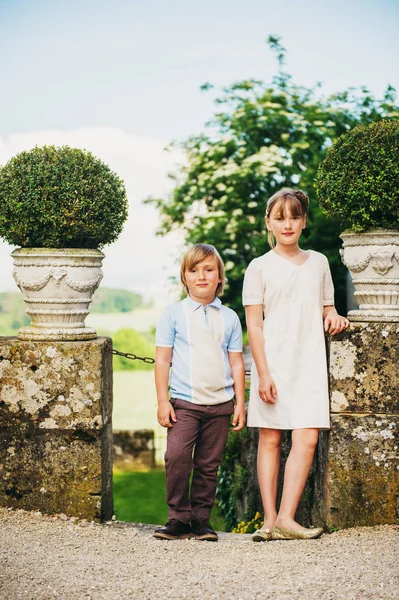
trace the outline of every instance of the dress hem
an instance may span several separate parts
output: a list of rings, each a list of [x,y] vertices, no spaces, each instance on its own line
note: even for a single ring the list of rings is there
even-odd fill
[[[324,426],[316,425],[306,425],[291,427],[293,426],[275,426],[255,425],[251,425],[247,424],[247,428],[268,429],[280,430],[285,431],[291,431],[301,429],[314,429],[325,430],[327,431],[331,429],[331,426],[327,426],[323,425]]]

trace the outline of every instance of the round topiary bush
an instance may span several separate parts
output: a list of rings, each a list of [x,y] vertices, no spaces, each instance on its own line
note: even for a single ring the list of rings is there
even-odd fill
[[[99,248],[116,240],[120,233],[127,216],[127,197],[123,181],[107,165],[87,151],[68,147],[43,146],[19,153],[0,169],[0,236],[12,245],[36,248]]]
[[[375,227],[383,227],[389,229],[399,229],[399,120],[383,120],[366,126],[360,125],[338,138],[328,151],[326,158],[319,167],[316,179],[316,188],[322,209],[328,215],[340,219],[343,225],[359,232]]]

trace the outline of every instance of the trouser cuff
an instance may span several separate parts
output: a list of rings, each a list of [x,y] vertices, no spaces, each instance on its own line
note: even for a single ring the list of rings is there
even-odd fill
[[[185,523],[189,524],[192,519],[192,514],[186,511],[181,511],[171,510],[171,508],[168,512],[168,519],[176,519],[184,523]]]

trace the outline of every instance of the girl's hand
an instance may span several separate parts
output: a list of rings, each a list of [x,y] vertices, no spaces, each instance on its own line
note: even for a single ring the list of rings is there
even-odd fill
[[[169,428],[173,427],[172,421],[176,423],[177,419],[173,407],[170,402],[158,405],[157,416],[158,421],[160,425],[164,427]]]
[[[332,335],[334,335],[346,329],[349,325],[348,319],[337,314],[333,314],[331,315],[327,315],[324,320],[324,330]]]
[[[245,424],[245,406],[237,405],[236,404],[234,411],[232,423],[233,427],[232,431],[239,431],[243,429]]]
[[[276,387],[274,381],[270,375],[260,377],[258,390],[261,400],[267,403],[274,404],[276,403],[277,393]]]

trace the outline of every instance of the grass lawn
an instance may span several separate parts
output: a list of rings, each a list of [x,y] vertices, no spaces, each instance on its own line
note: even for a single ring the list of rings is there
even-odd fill
[[[155,327],[162,313],[162,309],[152,308],[137,308],[130,312],[116,313],[97,313],[91,312],[86,319],[86,324],[97,329],[101,329],[106,330],[112,333],[124,328],[131,328],[141,332],[148,332],[151,328]],[[128,352],[135,352],[134,347],[133,349],[119,348],[123,351]]]
[[[118,520],[125,521],[158,524],[164,524],[167,520],[167,512],[168,508],[165,499],[165,473],[164,469],[156,469],[145,472],[120,471],[115,469],[113,477],[114,512]],[[225,531],[224,521],[219,509],[216,505],[212,511],[212,515],[217,521],[213,521],[213,526],[216,530]]]
[[[164,462],[163,457],[166,447],[166,440],[167,430],[159,425],[156,415],[157,413],[157,405],[153,371],[118,371],[114,373],[114,387],[113,430],[129,430],[150,429],[154,430],[155,437],[156,459],[157,466],[163,467]]]

